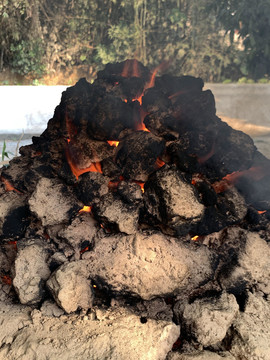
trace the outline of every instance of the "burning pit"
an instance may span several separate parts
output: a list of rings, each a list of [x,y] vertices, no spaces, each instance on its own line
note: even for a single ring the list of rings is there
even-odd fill
[[[83,79],[63,92],[61,101],[43,134],[33,138],[33,144],[20,149],[21,156],[13,159],[8,167],[1,169],[0,208],[0,299],[1,303],[0,322],[4,325],[0,332],[0,359],[42,359],[152,359],[266,359],[270,351],[270,296],[270,226],[270,161],[259,152],[249,136],[230,127],[216,116],[214,96],[210,90],[205,90],[202,79],[189,76],[175,77],[168,75],[157,76],[135,59],[107,65],[92,85]]]

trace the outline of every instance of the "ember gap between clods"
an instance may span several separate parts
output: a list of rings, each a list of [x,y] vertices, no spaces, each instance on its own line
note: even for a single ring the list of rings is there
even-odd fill
[[[1,169],[0,210],[1,237],[0,266],[2,287],[0,301],[18,301],[46,313],[53,306],[52,299],[58,305],[57,316],[82,311],[85,316],[97,318],[98,309],[124,308],[139,317],[142,326],[150,320],[165,321],[172,325],[166,351],[152,359],[179,359],[174,354],[200,354],[209,358],[208,351],[222,354],[229,359],[246,359],[258,350],[252,342],[242,343],[243,322],[247,316],[246,309],[257,303],[266,310],[264,316],[270,318],[269,301],[270,287],[269,240],[270,198],[270,161],[257,150],[249,136],[230,127],[216,116],[214,97],[210,90],[203,90],[203,80],[189,76],[176,77],[169,75],[156,76],[157,71],[151,72],[136,60],[106,65],[92,85],[83,79],[63,92],[61,101],[41,137],[33,137],[33,144],[20,148],[20,157],[13,159],[8,167]],[[263,318],[256,325],[254,332],[266,326]]]

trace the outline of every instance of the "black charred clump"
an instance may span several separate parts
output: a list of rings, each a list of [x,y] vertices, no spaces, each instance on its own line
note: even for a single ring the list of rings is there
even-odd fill
[[[153,228],[174,236],[193,234],[203,235],[218,231],[229,225],[242,223],[251,218],[253,222],[257,211],[267,211],[260,216],[267,216],[270,209],[270,161],[257,151],[251,138],[242,132],[233,129],[216,116],[215,101],[211,90],[203,90],[204,84],[202,79],[189,76],[176,77],[169,75],[158,76],[153,82],[153,74],[140,63],[132,59],[121,63],[106,65],[92,85],[83,79],[63,92],[61,101],[42,136],[33,138],[33,144],[20,149],[21,156],[12,160],[9,167],[1,169],[2,195],[11,199],[12,206],[7,209],[1,221],[2,228],[0,236],[4,239],[12,237],[21,238],[28,231],[40,231],[41,222],[36,207],[29,205],[29,201],[36,193],[39,182],[44,177],[66,185],[73,198],[67,217],[63,221],[70,222],[75,215],[73,209],[84,205],[93,207],[92,214],[100,224],[111,231],[131,233],[141,228]],[[9,196],[5,182],[9,183],[17,192]],[[130,225],[124,226],[118,222],[125,221],[125,216],[129,217]],[[17,208],[13,196],[20,198]]]

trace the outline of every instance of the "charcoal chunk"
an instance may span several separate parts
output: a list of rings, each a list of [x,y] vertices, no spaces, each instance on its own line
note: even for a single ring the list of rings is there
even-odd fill
[[[116,159],[116,163],[122,170],[122,174],[125,179],[129,179],[136,180],[144,182],[153,171],[157,169],[156,161],[158,156],[162,154],[165,148],[165,144],[163,140],[150,133],[143,131],[137,131],[125,137],[120,143],[117,149]]]

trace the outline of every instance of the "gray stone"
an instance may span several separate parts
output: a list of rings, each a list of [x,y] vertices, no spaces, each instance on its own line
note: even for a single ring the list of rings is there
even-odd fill
[[[180,327],[170,322],[164,321],[157,321],[149,319],[146,323],[142,323],[139,316],[134,315],[127,309],[114,309],[111,311],[105,312],[94,321],[88,320],[84,317],[76,315],[62,316],[59,318],[35,316],[32,324],[16,333],[15,337],[10,339],[10,344],[4,346],[0,348],[0,359],[11,360],[17,359],[24,360],[42,360],[46,359],[55,360],[69,360],[73,359],[86,360],[100,360],[104,359],[117,360],[165,360],[167,354],[180,334]]]
[[[221,283],[224,288],[232,288],[235,284],[244,283],[248,283],[253,286],[256,285],[256,288],[262,291],[266,294],[270,294],[270,248],[266,241],[260,237],[257,233],[242,231],[240,235],[242,239],[238,241],[242,244],[238,254],[238,261],[236,266],[230,272],[229,276],[227,275],[221,274]],[[238,228],[234,229],[231,229],[228,234],[228,240],[234,236],[239,237]]]
[[[83,258],[87,259],[89,275],[96,282],[101,285],[106,284],[112,291],[128,293],[139,296],[146,300],[149,300],[155,297],[164,296],[171,294],[183,294],[190,291],[209,279],[213,275],[211,251],[203,246],[196,246],[196,244],[177,242],[174,238],[158,233],[137,233],[134,235],[127,236],[119,234],[100,239],[93,251],[83,254]]]
[[[53,225],[63,223],[67,223],[75,212],[80,211],[78,210],[84,206],[78,203],[73,194],[69,192],[68,188],[59,181],[53,179],[45,178],[41,178],[37,184],[36,188],[29,200],[30,210],[37,215],[37,216],[41,221],[43,226]]]
[[[24,239],[18,243],[18,254],[14,266],[14,275],[13,284],[16,291],[22,304],[35,304],[40,302],[44,295],[44,289],[45,281],[50,277],[50,270],[47,264],[47,260],[49,255],[47,249],[46,242],[39,239],[32,239],[28,240]]]
[[[221,341],[225,338],[227,331],[238,313],[239,307],[233,294],[228,294],[224,292],[219,298],[214,298],[214,297],[195,300],[192,304],[185,304],[182,310],[182,319],[188,332],[194,336],[199,343],[206,347],[212,345],[214,345]]]
[[[40,310],[44,316],[58,317],[64,314],[64,311],[60,308],[59,308],[55,302],[50,300],[45,300],[42,305]]]
[[[246,304],[245,311],[240,313],[239,314],[233,326],[233,331],[234,335],[230,351],[237,359],[260,360],[269,360],[270,352],[270,304],[261,297],[250,293]]]
[[[230,353],[226,352],[220,353],[220,356],[219,354],[208,351],[195,351],[197,352],[189,353],[182,353],[170,352],[167,357],[166,360],[234,360],[235,358]]]
[[[88,245],[92,244],[93,238],[97,231],[96,224],[98,223],[87,213],[81,213],[73,219],[70,225],[67,226],[63,229],[58,232],[58,237],[62,238],[73,248],[75,253],[74,256],[76,260],[80,260],[80,253],[82,249],[83,244],[88,244]]]
[[[65,263],[58,268],[51,276],[47,281],[47,285],[55,300],[58,305],[62,308],[68,313],[74,312],[79,308],[85,309],[89,309],[92,305],[93,299],[93,294],[91,288],[91,283],[87,278],[87,274],[85,261],[75,261],[73,262]]]
[[[145,192],[144,197],[147,211],[158,221],[165,224],[181,233],[188,233],[189,229],[196,224],[202,219],[204,212],[204,205],[199,201],[194,188],[191,184],[187,182],[178,170],[173,166],[164,166],[154,174],[145,185]]]
[[[138,226],[139,213],[139,209],[136,205],[124,203],[119,197],[111,193],[109,193],[101,198],[100,202],[96,206],[94,209],[96,215],[98,219],[104,226],[106,229],[106,225],[116,227],[121,232],[128,234],[132,234],[136,233]]]
[[[30,324],[31,320],[30,314],[31,308],[21,305],[8,304],[5,302],[0,302],[0,348],[6,344],[9,345],[13,341],[16,334],[19,329]],[[1,357],[1,350],[0,352],[0,359],[6,359],[3,357]]]

